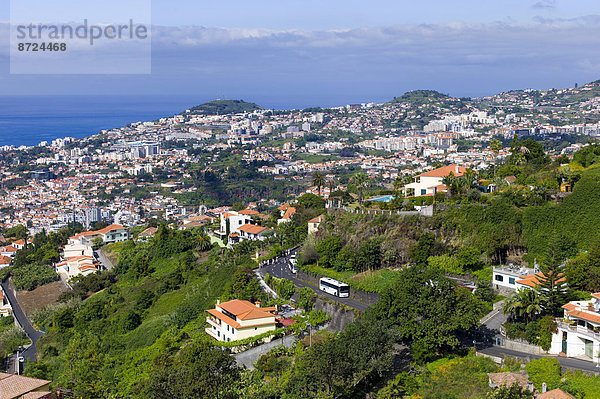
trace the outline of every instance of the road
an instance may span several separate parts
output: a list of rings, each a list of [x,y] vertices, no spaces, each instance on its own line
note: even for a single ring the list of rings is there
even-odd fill
[[[523,359],[537,359],[547,357],[552,357],[557,358],[562,367],[567,368],[581,370],[591,372],[599,372],[600,369],[591,361],[575,358],[571,358],[559,356],[543,355],[538,355],[507,349],[503,347],[490,344],[494,342],[494,337],[500,336],[500,326],[507,321],[507,316],[502,313],[503,301],[494,304],[494,310],[487,315],[481,320],[482,326],[479,330],[480,336],[476,345],[478,352],[490,355],[502,357],[508,356]]]
[[[9,285],[8,279],[4,279],[1,284],[5,294],[12,308],[14,317],[32,342],[30,346],[23,351],[22,356],[26,359],[32,362],[36,360],[37,355],[36,346],[37,341],[44,335],[44,333],[36,330],[32,325],[28,318],[23,311],[17,299]]]
[[[101,248],[96,251],[96,252],[98,256],[98,259],[105,269],[110,270],[114,267],[113,263],[110,260],[105,254],[103,250]]]
[[[508,356],[521,359],[557,358],[562,367],[566,368],[586,371],[595,373],[600,372],[600,369],[591,361],[574,358],[546,355],[537,355],[525,353],[507,349],[497,346],[492,346],[485,348],[480,348],[478,345],[477,350],[478,352],[490,355],[502,357]]]
[[[331,295],[319,290],[317,286],[306,282],[297,278],[296,274],[292,274],[289,268],[289,256],[277,258],[273,264],[264,265],[259,269],[259,273],[263,276],[267,273],[278,278],[285,278],[290,280],[299,288],[307,287],[311,289],[319,295],[361,311],[365,311],[367,309],[368,305],[351,298],[341,298]]]
[[[557,358],[562,367],[566,368],[591,372],[600,372],[600,368],[596,366],[593,362],[581,359],[557,356],[541,355],[537,355],[506,349],[502,347],[489,344],[485,344],[480,341],[492,342],[491,337],[499,334],[499,327],[506,321],[506,317],[501,310],[503,303],[497,303],[494,310],[482,319],[481,337],[477,338],[477,350],[482,353],[490,355],[503,357],[508,356],[523,359],[538,359],[544,357],[553,357]],[[263,278],[266,273],[278,278],[286,278],[294,282],[297,287],[308,287],[320,295],[351,307],[355,309],[363,311],[367,309],[368,305],[350,298],[339,298],[328,294],[321,291],[315,286],[297,278],[296,274],[292,274],[289,268],[289,256],[284,256],[267,265],[263,265],[259,270],[259,272]],[[472,344],[466,342],[467,347]]]

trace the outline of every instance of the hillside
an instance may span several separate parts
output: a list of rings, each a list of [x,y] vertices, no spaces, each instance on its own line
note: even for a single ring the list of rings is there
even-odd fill
[[[232,114],[250,112],[263,109],[263,108],[254,103],[248,102],[241,100],[214,100],[194,107],[189,110],[189,114],[208,115],[217,115]]]
[[[434,90],[415,90],[404,93],[401,97],[396,97],[388,103],[398,103],[407,102],[417,104],[422,104],[451,98],[447,95]]]

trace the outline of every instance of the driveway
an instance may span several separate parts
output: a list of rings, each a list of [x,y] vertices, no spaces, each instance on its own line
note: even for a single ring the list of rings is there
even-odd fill
[[[96,252],[98,256],[98,259],[105,269],[110,270],[114,267],[113,263],[110,260],[105,254],[102,248],[101,248],[96,251]]]

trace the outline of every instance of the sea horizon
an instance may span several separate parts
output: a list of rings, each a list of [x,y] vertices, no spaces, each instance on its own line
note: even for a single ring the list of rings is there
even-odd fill
[[[97,134],[102,130],[118,128],[137,122],[154,120],[180,113],[192,107],[216,99],[212,97],[186,94],[182,95],[72,95],[66,94],[52,95],[45,94],[41,95],[0,95],[0,146],[13,145],[37,146],[43,141],[49,142],[58,138],[71,137],[79,139]],[[262,98],[252,98],[241,96],[231,98],[255,103],[267,109],[299,109],[315,106],[329,107],[345,105],[354,101],[344,102],[344,98],[323,98],[313,104],[313,99],[291,96],[284,100],[268,97]]]

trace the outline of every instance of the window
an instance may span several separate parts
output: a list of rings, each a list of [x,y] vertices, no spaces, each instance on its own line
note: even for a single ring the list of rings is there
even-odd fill
[[[509,277],[509,284],[514,285],[515,283],[515,278],[513,277]]]
[[[503,280],[503,276],[499,275],[496,275],[495,278],[496,281],[502,282]]]
[[[218,337],[220,337],[220,331],[217,332]]]
[[[255,327],[255,330],[257,330],[257,327]]]
[[[426,189],[421,189],[421,195],[426,195],[427,192]]]
[[[232,334],[235,333],[235,330],[232,326],[231,330]]]

